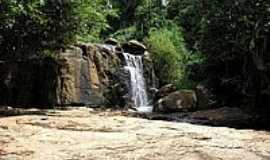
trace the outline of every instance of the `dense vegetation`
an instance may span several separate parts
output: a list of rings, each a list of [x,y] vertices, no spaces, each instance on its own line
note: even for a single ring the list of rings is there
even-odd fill
[[[61,0],[57,1],[53,0],[0,0],[0,53],[1,53],[0,57],[14,59],[14,57],[21,59],[30,56],[34,56],[33,53],[40,55],[47,54],[54,50],[58,50],[62,48],[66,45],[72,43],[77,39],[82,40],[96,40],[102,30],[106,29],[108,26],[106,17],[109,15],[113,16],[115,13],[111,9],[106,7],[106,0],[85,0],[81,1],[65,0]]]
[[[210,88],[221,102],[229,105],[246,106],[269,109],[270,103],[270,69],[269,65],[270,59],[270,2],[265,0],[170,0],[166,1],[158,0],[84,0],[80,1],[64,0],[0,0],[0,57],[13,59],[23,58],[34,52],[39,56],[50,53],[76,41],[100,41],[105,37],[111,36],[121,40],[137,39],[143,41],[149,46],[161,84],[174,83],[180,88],[193,88],[197,82],[203,83]]]
[[[270,94],[269,81],[269,58],[270,44],[269,34],[270,24],[270,2],[261,0],[240,0],[234,1],[204,0],[206,1],[191,0],[186,2],[173,0],[169,8],[170,18],[174,19],[176,22],[184,28],[185,37],[191,49],[198,51],[204,55],[206,60],[202,66],[206,75],[203,76],[207,83],[220,98],[231,105],[241,105],[262,108],[269,108],[269,98]]]

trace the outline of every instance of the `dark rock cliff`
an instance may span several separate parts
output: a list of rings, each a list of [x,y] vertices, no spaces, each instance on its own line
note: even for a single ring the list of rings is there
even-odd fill
[[[34,59],[23,61],[6,61],[0,63],[0,104],[5,105],[53,105],[56,96],[57,80],[57,74],[58,66],[55,60],[47,58],[42,60]]]
[[[45,106],[45,107],[57,105],[65,106],[70,105],[108,106],[112,107],[116,106],[123,107],[129,103],[129,98],[127,95],[129,88],[130,75],[123,70],[125,63],[122,55],[123,51],[122,45],[118,44],[112,45],[85,43],[70,47],[59,53],[58,54],[57,58],[33,59],[28,59],[24,61],[0,61],[0,105],[24,106]],[[157,81],[154,72],[151,60],[145,51],[141,54],[145,54],[144,63],[145,72],[144,75],[148,89],[156,86]],[[133,53],[137,54],[143,50],[139,49]],[[128,49],[127,43],[125,43],[123,48]],[[136,47],[132,46],[132,50],[136,49]],[[132,43],[129,45],[137,45]]]

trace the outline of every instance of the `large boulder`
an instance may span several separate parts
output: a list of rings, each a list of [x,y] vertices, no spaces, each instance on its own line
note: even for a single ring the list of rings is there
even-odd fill
[[[155,104],[154,107],[154,111],[157,112],[167,112],[165,113],[172,112],[182,112],[191,111],[195,109],[197,100],[196,94],[194,91],[190,90],[181,90],[179,91],[173,92],[168,95],[164,97],[159,99]]]
[[[171,93],[177,91],[177,87],[175,85],[171,84],[167,84],[167,85],[162,86],[158,91],[155,96],[155,100],[157,100],[163,97],[167,96]]]
[[[122,45],[121,45],[124,51],[124,52],[133,54],[138,55],[144,55],[146,50],[147,50],[146,46],[136,40],[132,40],[126,43],[122,43]]]

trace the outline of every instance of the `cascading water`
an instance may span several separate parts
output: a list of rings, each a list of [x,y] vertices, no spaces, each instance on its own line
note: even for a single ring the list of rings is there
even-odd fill
[[[125,69],[126,69],[129,71],[131,79],[131,93],[132,99],[136,107],[137,111],[142,112],[150,112],[152,111],[152,107],[148,105],[148,98],[146,88],[145,80],[143,74],[143,67],[142,56],[138,55],[134,55],[127,53],[123,53],[126,63]]]

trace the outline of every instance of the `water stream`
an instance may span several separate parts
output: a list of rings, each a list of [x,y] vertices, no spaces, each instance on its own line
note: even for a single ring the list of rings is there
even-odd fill
[[[134,103],[137,111],[142,112],[151,112],[152,110],[152,106],[149,106],[149,102],[147,94],[145,81],[143,71],[143,65],[142,56],[140,55],[134,55],[127,53],[123,53],[126,63],[125,69],[126,69],[129,71],[131,79],[131,91],[132,100]]]

